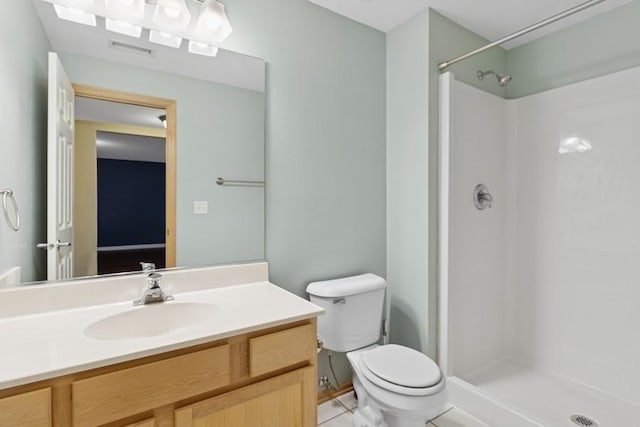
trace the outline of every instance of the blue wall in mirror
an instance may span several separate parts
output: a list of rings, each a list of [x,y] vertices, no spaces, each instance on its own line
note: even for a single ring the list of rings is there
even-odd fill
[[[98,247],[164,243],[165,217],[165,163],[160,163],[105,159],[97,159],[98,214]]]

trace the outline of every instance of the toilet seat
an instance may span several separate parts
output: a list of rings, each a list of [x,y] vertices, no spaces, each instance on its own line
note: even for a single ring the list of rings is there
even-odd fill
[[[400,345],[388,344],[363,352],[360,365],[364,376],[370,381],[380,387],[396,393],[412,396],[427,396],[439,392],[444,385],[440,369],[429,357],[415,350]]]

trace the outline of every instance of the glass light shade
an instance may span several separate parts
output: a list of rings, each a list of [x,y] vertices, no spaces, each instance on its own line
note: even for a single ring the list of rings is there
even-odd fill
[[[175,48],[179,48],[182,42],[182,38],[180,37],[159,31],[151,30],[149,36],[149,40],[154,43],[163,45]]]
[[[84,11],[93,11],[94,5],[94,0],[43,0],[51,4],[68,7],[75,9],[78,9]]]
[[[88,13],[82,10],[66,6],[62,6],[57,4],[53,4],[57,16],[61,19],[67,20],[73,22],[96,27],[96,17],[94,14]]]
[[[127,22],[106,18],[105,25],[107,30],[137,38],[141,36],[142,31],[142,27],[137,25],[131,24]]]
[[[145,14],[145,0],[105,0],[105,7],[107,11],[117,17],[121,17],[125,19],[129,17],[143,18]]]
[[[206,44],[218,44],[228,37],[232,31],[230,23],[225,12],[224,5],[215,0],[205,0],[201,7],[199,15],[194,32],[194,37]]]
[[[176,31],[185,32],[191,19],[191,15],[185,3],[185,0],[159,0],[156,6],[153,18],[153,22],[156,28],[168,31]]]
[[[189,41],[189,52],[195,54],[213,57],[217,55],[218,51],[218,47],[210,45],[196,41]]]

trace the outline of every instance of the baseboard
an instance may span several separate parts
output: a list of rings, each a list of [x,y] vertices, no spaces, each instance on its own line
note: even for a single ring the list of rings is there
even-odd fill
[[[321,404],[344,394],[348,393],[353,390],[352,382],[348,382],[339,386],[337,390],[329,390],[323,391],[318,393],[318,404]]]

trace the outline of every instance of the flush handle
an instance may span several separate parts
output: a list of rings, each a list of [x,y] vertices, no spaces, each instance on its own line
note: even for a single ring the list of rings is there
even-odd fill
[[[339,299],[334,299],[333,302],[334,306],[336,304],[346,304],[346,302],[345,298],[337,298]]]

